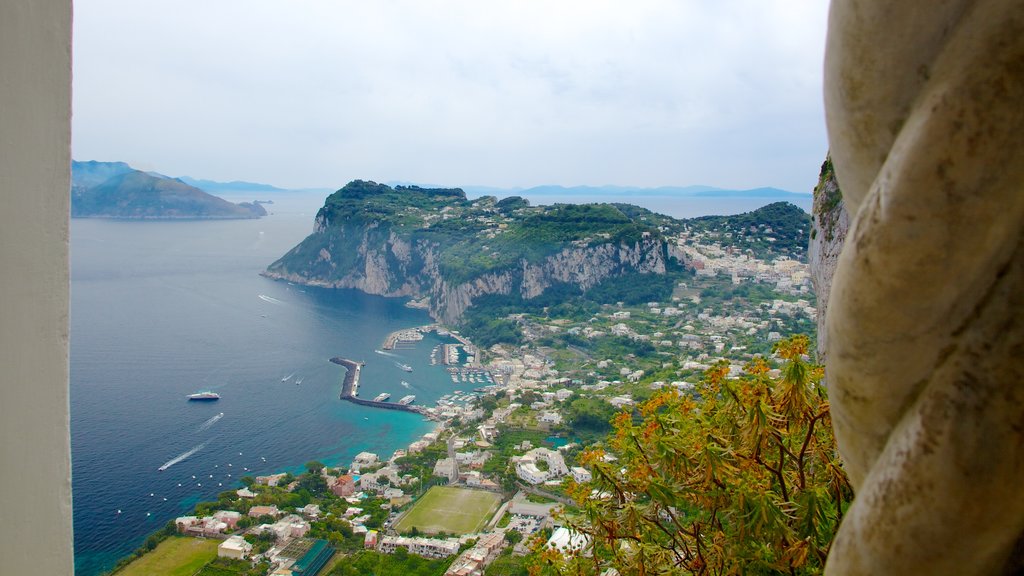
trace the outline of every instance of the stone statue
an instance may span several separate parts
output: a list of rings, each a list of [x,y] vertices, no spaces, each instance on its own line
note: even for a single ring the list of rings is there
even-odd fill
[[[826,60],[825,96],[831,156],[852,223],[834,275],[826,324],[828,348],[827,378],[837,439],[856,497],[834,542],[826,571],[827,575],[1006,574],[1024,571],[1021,537],[1024,532],[1024,88],[1024,2],[1017,0],[937,0],[933,2],[842,0],[831,4]]]

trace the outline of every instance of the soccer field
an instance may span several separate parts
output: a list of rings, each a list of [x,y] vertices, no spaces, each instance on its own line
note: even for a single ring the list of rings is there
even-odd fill
[[[499,506],[501,499],[499,495],[491,492],[452,487],[435,486],[420,498],[395,526],[396,530],[403,532],[416,528],[422,533],[433,534],[440,532],[459,535],[475,532],[483,527]]]

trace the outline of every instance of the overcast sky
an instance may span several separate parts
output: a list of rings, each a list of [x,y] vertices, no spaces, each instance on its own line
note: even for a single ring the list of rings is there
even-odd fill
[[[136,167],[175,176],[264,182],[284,187],[339,187],[353,178],[445,185],[535,186],[540,184],[651,186],[703,184],[731,188],[771,186],[809,193],[827,149],[821,92],[826,0],[468,0],[464,1],[220,0],[75,0],[73,157],[79,160],[124,160]]]

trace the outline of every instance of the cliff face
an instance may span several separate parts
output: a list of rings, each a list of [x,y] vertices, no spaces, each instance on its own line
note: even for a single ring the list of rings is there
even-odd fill
[[[457,323],[467,309],[481,296],[517,294],[524,299],[535,298],[554,285],[567,284],[585,291],[605,281],[630,272],[661,274],[666,272],[666,250],[663,241],[647,238],[633,244],[603,244],[567,247],[536,262],[521,259],[515,265],[485,272],[466,280],[452,280],[442,271],[439,244],[425,240],[413,241],[372,223],[363,229],[353,226],[327,227],[325,222],[319,220],[316,231],[305,241],[269,267],[264,276],[321,287],[357,289],[367,293],[385,296],[429,297],[429,313],[440,322]],[[294,267],[295,258],[307,252],[307,244],[320,246],[312,263],[303,272]]]
[[[850,218],[845,206],[832,164],[831,157],[827,157],[822,166],[818,184],[815,189],[812,212],[812,224],[808,249],[808,257],[818,308],[817,325],[819,362],[824,363],[827,346],[827,332],[824,325],[833,277],[850,224]]]

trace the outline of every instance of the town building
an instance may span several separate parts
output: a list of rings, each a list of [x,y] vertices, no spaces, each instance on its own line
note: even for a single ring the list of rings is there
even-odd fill
[[[235,535],[229,537],[218,546],[217,557],[229,558],[239,560],[246,559],[253,549],[253,545],[248,542],[241,536]]]
[[[352,496],[356,491],[355,481],[352,475],[346,475],[337,476],[334,483],[330,486],[331,492],[342,498]]]
[[[581,483],[590,482],[592,479],[592,474],[586,469],[582,467],[577,466],[570,469],[571,474],[573,478],[576,482]]]
[[[535,448],[516,460],[516,472],[518,477],[531,484],[537,484],[569,474],[561,453],[544,448]],[[541,470],[537,465],[537,461],[542,461],[546,464],[547,470]]]
[[[385,535],[379,539],[378,551],[391,555],[399,547],[404,547],[410,553],[419,555],[428,558],[440,559],[452,556],[458,552],[460,545],[458,539],[450,538],[445,540],[416,537],[412,538],[400,536],[393,536]]]
[[[254,506],[249,510],[248,515],[253,518],[258,518],[265,515],[269,515],[276,518],[283,513],[278,509],[276,505],[266,506],[261,505],[259,506]]]

